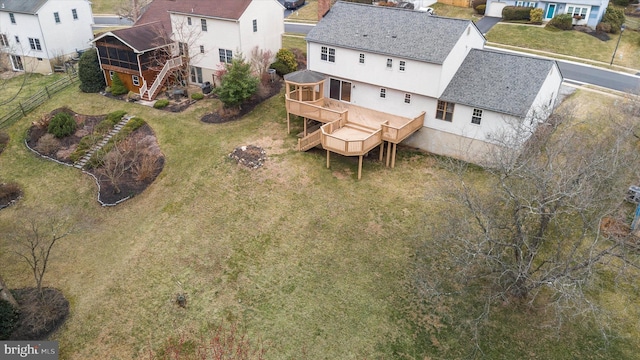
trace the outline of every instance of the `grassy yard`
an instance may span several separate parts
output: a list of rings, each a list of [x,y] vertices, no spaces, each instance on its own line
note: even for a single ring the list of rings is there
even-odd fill
[[[39,91],[43,90],[46,86],[67,75],[59,73],[55,73],[48,75],[29,73],[25,73],[6,80],[0,80],[0,116],[10,112],[15,108],[19,106],[19,103],[24,101]]]
[[[268,359],[378,359],[410,354],[420,357],[461,358],[473,353],[475,348],[456,333],[456,325],[470,320],[469,314],[478,311],[471,298],[460,309],[442,309],[446,320],[429,336],[417,335],[405,311],[406,282],[415,249],[429,241],[429,228],[450,210],[437,199],[442,181],[452,176],[437,165],[436,157],[402,148],[395,169],[386,168],[370,157],[365,160],[363,179],[356,182],[357,160],[333,155],[330,169],[325,168],[325,152],[317,151],[295,152],[296,134],[303,128],[299,120],[287,136],[283,95],[276,96],[239,121],[216,125],[201,123],[198,118],[220,104],[214,100],[201,101],[183,113],[175,114],[79,92],[71,87],[10,128],[11,142],[0,158],[0,179],[21,183],[26,194],[19,204],[48,209],[72,208],[81,215],[85,230],[61,242],[55,250],[44,285],[60,288],[71,302],[71,317],[52,339],[60,341],[62,359],[120,359],[145,357],[150,349],[162,349],[170,336],[199,340],[217,325],[234,323],[253,341],[265,345]],[[84,114],[101,114],[121,108],[146,120],[154,129],[166,158],[165,168],[154,184],[140,195],[114,208],[101,208],[95,200],[96,190],[93,180],[77,171],[36,157],[22,145],[29,124],[48,111],[64,105]],[[639,302],[638,293],[609,290],[596,299],[618,319],[614,340],[605,345],[595,329],[577,321],[562,327],[562,337],[544,327],[547,314],[521,307],[499,307],[481,334],[481,348],[490,359],[513,353],[514,358],[600,358],[633,358],[640,343],[637,309],[623,306]],[[4,236],[0,240],[0,258],[4,280],[13,288],[34,285],[25,265],[13,256]],[[269,158],[263,168],[250,171],[231,162],[227,156],[235,147],[251,144],[265,148]],[[0,211],[0,232],[21,214],[21,205]],[[582,93],[592,110],[612,108],[610,99]],[[187,309],[175,305],[176,292],[187,292]]]
[[[611,35],[611,39],[605,42],[587,34],[576,31],[551,31],[541,27],[522,25],[498,24],[487,33],[486,38],[490,42],[515,46],[571,56],[603,62],[607,64],[610,62],[618,39],[618,35]],[[640,69],[640,35],[637,31],[628,30],[623,33],[614,64],[635,69]]]
[[[94,14],[112,14],[116,13],[117,8],[126,1],[131,1],[129,0],[94,0],[90,3],[92,3],[92,10]]]
[[[318,22],[318,16],[317,12],[318,6],[317,0],[306,0],[306,5],[294,11],[285,19],[286,21],[301,22]]]

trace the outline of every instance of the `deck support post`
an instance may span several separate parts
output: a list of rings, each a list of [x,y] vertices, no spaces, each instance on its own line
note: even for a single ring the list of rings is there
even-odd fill
[[[303,118],[304,123],[304,127],[303,132],[305,138],[307,135],[307,118]]]
[[[393,145],[393,152],[392,157],[391,168],[394,168],[395,166],[396,155],[397,145],[395,142]]]
[[[289,135],[290,133],[290,114],[287,110],[287,129]]]
[[[386,161],[386,166],[389,167],[390,163],[390,158],[392,142],[388,142],[387,152]]]
[[[327,155],[326,162],[326,167],[329,168],[330,168],[330,151],[328,150],[326,150]]]
[[[383,160],[384,145],[384,141],[382,141],[380,145],[379,154],[379,162],[382,162]]]
[[[362,166],[363,160],[363,156],[361,155],[359,156],[358,169],[358,180],[362,179],[361,178]]]

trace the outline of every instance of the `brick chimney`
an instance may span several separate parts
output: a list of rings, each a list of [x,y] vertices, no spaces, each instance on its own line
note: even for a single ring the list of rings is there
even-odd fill
[[[331,6],[331,0],[318,0],[318,6],[317,4],[318,10],[318,21],[320,21],[325,14],[330,10]]]

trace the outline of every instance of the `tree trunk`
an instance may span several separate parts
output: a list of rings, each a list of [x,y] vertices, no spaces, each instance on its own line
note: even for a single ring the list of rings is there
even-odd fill
[[[16,309],[19,306],[17,302],[10,292],[8,287],[5,285],[4,281],[0,275],[0,298],[11,303]]]

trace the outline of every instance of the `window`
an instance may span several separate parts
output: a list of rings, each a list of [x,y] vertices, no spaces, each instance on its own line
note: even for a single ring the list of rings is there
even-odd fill
[[[134,86],[140,86],[140,84],[139,77],[136,75],[132,75],[132,82]]]
[[[60,19],[59,14],[58,12],[54,12],[53,16],[54,15],[55,22],[59,24],[60,23]]]
[[[178,43],[179,53],[182,56],[188,56],[188,48],[186,43],[180,42]]]
[[[112,81],[114,76],[114,71],[109,71],[109,77]]]
[[[39,39],[31,38],[29,38],[30,49],[35,50],[41,51],[42,50]]]
[[[453,113],[455,104],[439,100],[437,104],[436,119],[444,120],[447,121],[451,122],[452,120]]]
[[[200,45],[200,53],[204,54],[205,53],[205,49],[203,45]]]
[[[39,61],[43,61],[43,58],[38,57],[37,60]]]
[[[187,17],[187,23],[189,26],[192,25],[192,21],[191,17]]]
[[[393,65],[393,60],[389,58],[388,58],[386,62],[386,65],[387,69],[392,69]]]
[[[5,47],[9,46],[8,40],[5,34],[0,34],[0,46],[4,46]]]
[[[381,88],[380,91],[380,98],[386,98],[386,90],[385,88]]]
[[[399,61],[399,71],[405,72],[403,71],[405,71],[406,63],[405,61]]]
[[[350,102],[350,98],[352,85],[351,82],[348,82],[335,79],[330,79],[330,98],[343,101]]]
[[[221,49],[219,49],[219,58],[221,63],[231,63],[233,58],[233,55],[231,50]]]
[[[578,19],[576,20],[586,19],[589,8],[590,7],[579,7],[569,6],[567,9],[567,13],[571,15],[572,15],[572,17]]]
[[[321,60],[335,63],[335,48],[330,48],[323,46],[321,48]]]
[[[359,54],[359,62],[360,64],[364,64],[365,62],[365,54],[361,54],[363,53]]]
[[[536,2],[520,1],[516,1],[516,6],[523,7],[536,7]]]
[[[404,103],[409,104],[411,103],[411,94],[405,94],[405,96]]]
[[[253,25],[253,32],[257,32],[258,30],[257,23],[257,19],[254,19],[252,23]]]
[[[206,32],[207,30],[207,24],[206,19],[201,19],[201,27],[202,31]]]
[[[191,67],[191,82],[194,83],[203,83],[202,70],[202,68],[198,67]]]
[[[18,43],[19,45],[20,41],[20,40],[18,36],[16,34],[15,39],[16,43]]]
[[[24,69],[21,57],[16,55],[10,55],[10,59],[13,67],[13,70],[20,71],[24,71]]]
[[[12,24],[16,24],[15,15],[13,13],[9,13],[10,21]]]
[[[78,18],[77,10],[76,9],[72,9],[72,16],[74,20],[77,20]]]
[[[480,125],[481,123],[482,114],[482,110],[480,109],[473,109],[473,113],[471,121],[472,124]]]

